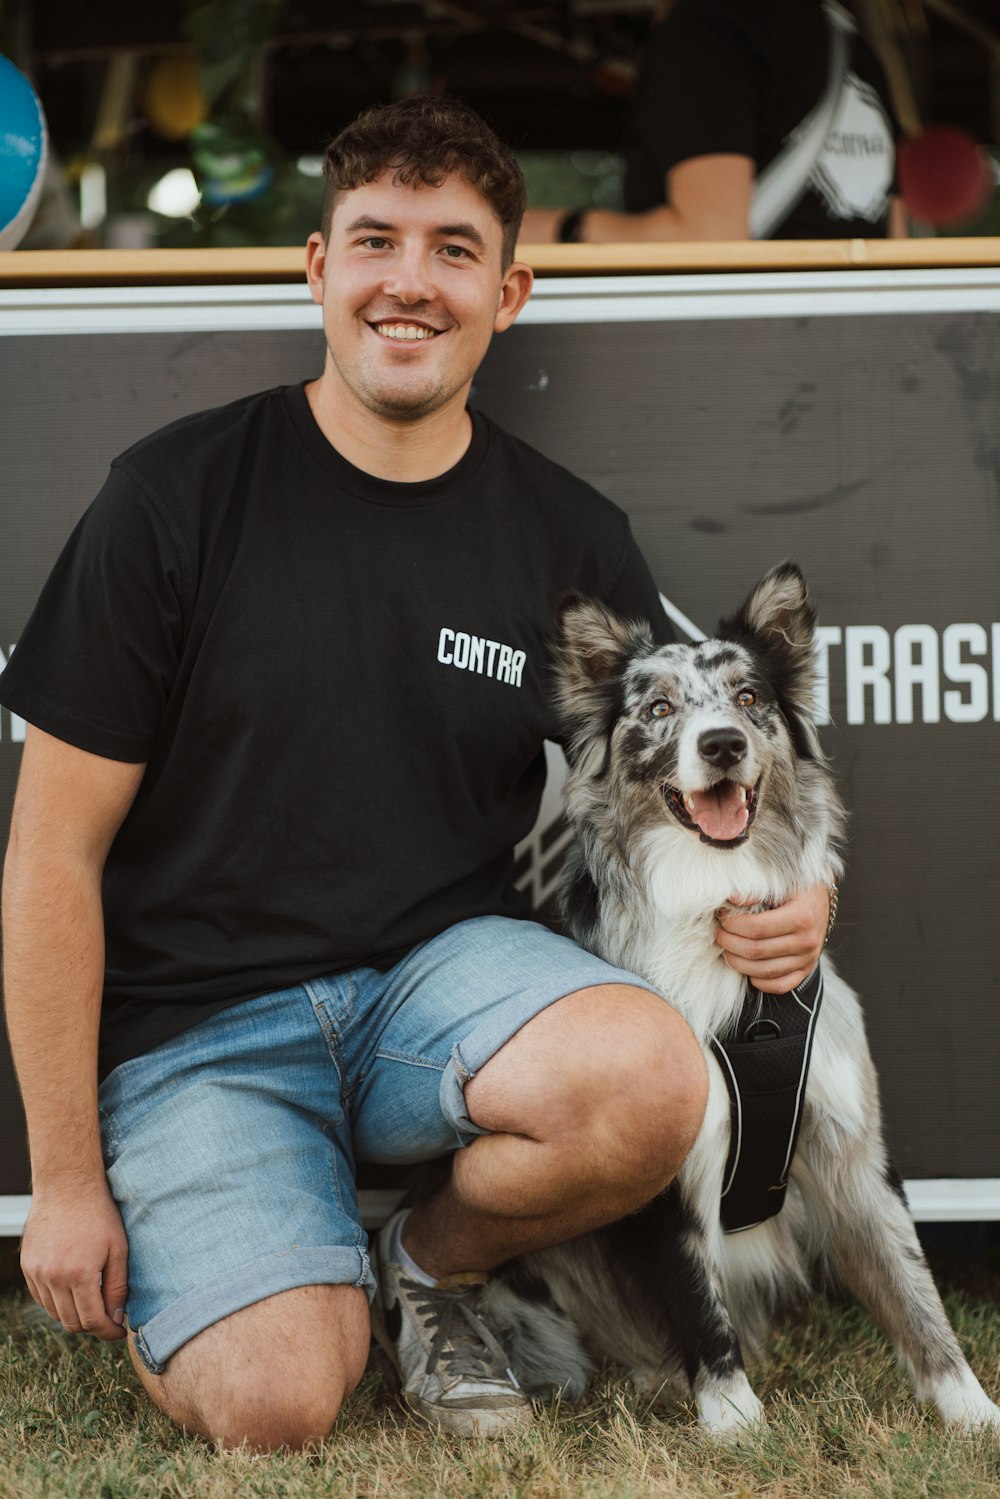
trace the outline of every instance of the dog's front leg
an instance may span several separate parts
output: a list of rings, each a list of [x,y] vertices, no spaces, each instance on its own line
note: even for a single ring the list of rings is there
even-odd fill
[[[1000,1432],[1000,1409],[990,1400],[970,1367],[951,1328],[924,1256],[897,1177],[889,1168],[878,1131],[866,1141],[827,1138],[828,1160],[824,1163],[815,1158],[823,1148],[822,1134],[811,1143],[807,1161],[818,1169],[803,1176],[801,1183],[810,1196],[820,1196],[827,1219],[827,1255],[833,1272],[857,1296],[886,1335],[912,1376],[918,1398],[934,1403],[944,1423],[969,1431],[986,1426]]]
[[[728,1124],[728,1097],[718,1097],[719,1090],[713,1086],[705,1122],[671,1195],[673,1220],[663,1237],[673,1262],[663,1265],[667,1311],[695,1400],[700,1424],[710,1433],[728,1441],[746,1440],[763,1422],[763,1407],[748,1381],[739,1340],[724,1298],[721,1276],[712,1244],[720,1242],[721,1230],[718,1226],[721,1161],[725,1161]]]

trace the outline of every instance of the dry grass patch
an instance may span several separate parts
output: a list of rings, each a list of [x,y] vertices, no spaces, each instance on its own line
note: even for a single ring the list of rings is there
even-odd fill
[[[780,1328],[769,1363],[754,1372],[755,1385],[765,1402],[769,1425],[758,1441],[729,1451],[702,1438],[684,1406],[660,1406],[610,1374],[594,1384],[582,1406],[553,1403],[540,1409],[533,1429],[500,1442],[465,1442],[436,1436],[402,1414],[378,1365],[373,1365],[324,1449],[313,1455],[221,1453],[178,1433],[145,1399],[120,1346],[66,1338],[32,1316],[25,1296],[11,1292],[0,1303],[2,1449],[0,1453],[0,1499],[299,1499],[644,1499],[648,1496],[795,1499],[995,1499],[1000,1492],[1000,1442],[952,1435],[917,1408],[884,1343],[858,1307],[824,1299]],[[975,1367],[995,1399],[1000,1393],[1000,1254],[996,1267],[965,1266],[947,1297],[949,1312]]]

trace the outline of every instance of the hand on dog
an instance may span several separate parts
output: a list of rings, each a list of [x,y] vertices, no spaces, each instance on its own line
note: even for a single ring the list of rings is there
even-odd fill
[[[717,944],[724,950],[726,962],[737,971],[751,978],[756,988],[769,994],[785,994],[803,982],[812,972],[822,952],[829,922],[830,893],[824,884],[794,894],[786,903],[771,910],[742,912],[736,908],[749,903],[737,894],[731,898],[731,904],[718,912]]]

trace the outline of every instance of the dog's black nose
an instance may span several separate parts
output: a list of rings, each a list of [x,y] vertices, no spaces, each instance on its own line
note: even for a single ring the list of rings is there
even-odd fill
[[[703,759],[720,768],[728,768],[743,758],[747,751],[747,741],[745,735],[738,728],[720,728],[702,732],[697,741],[699,753]]]

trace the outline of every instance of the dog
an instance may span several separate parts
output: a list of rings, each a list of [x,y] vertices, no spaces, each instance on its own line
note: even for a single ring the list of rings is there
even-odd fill
[[[922,1399],[930,1400],[948,1425],[1000,1429],[1000,1412],[974,1376],[949,1325],[883,1142],[878,1087],[858,999],[824,954],[810,996],[751,996],[714,941],[716,914],[736,890],[768,909],[799,889],[839,879],[845,818],[814,726],[814,612],[799,568],[787,562],[772,570],[710,641],[657,647],[645,624],[623,622],[597,602],[575,597],[563,609],[555,659],[568,762],[566,809],[575,838],[562,875],[561,904],[568,930],[584,947],[650,981],[688,1021],[702,1046],[710,1074],[708,1108],[695,1144],[671,1187],[640,1212],[604,1228],[511,1262],[493,1275],[487,1309],[523,1387],[535,1393],[553,1386],[578,1399],[599,1358],[618,1362],[646,1391],[665,1390],[693,1398],[701,1427],[721,1439],[742,1440],[764,1419],[746,1373],[742,1350],[761,1353],[777,1311],[827,1280],[856,1294],[891,1341]],[[726,1231],[724,1197],[734,1178],[733,1112],[722,1045],[739,1026],[766,1041],[793,1014],[812,1054],[793,1124],[782,1124],[789,1146],[764,1187],[781,1194],[781,1211],[753,1222],[760,1203],[752,1186],[735,1231]],[[740,1139],[751,1162],[756,1142]]]

